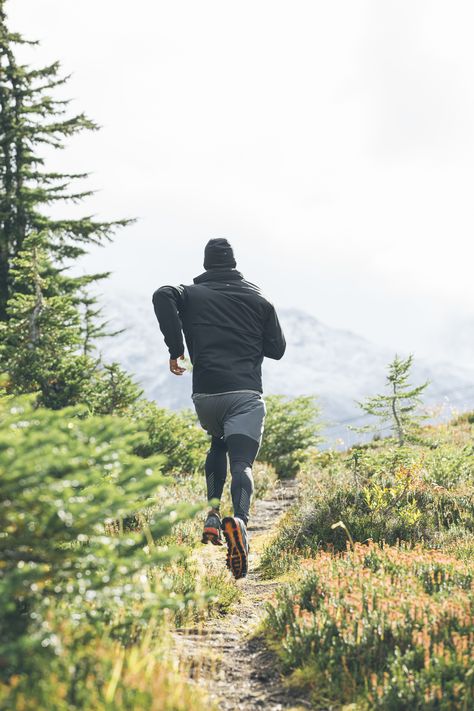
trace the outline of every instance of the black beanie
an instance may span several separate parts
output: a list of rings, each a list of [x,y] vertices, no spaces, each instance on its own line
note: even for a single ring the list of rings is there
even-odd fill
[[[206,270],[216,268],[236,268],[236,263],[231,245],[225,238],[210,239],[205,248],[204,267]]]

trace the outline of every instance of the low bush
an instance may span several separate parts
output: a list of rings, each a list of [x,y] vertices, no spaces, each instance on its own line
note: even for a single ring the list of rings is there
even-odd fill
[[[457,426],[462,425],[467,423],[468,424],[474,424],[474,411],[470,411],[463,413],[455,418],[452,425]]]
[[[0,680],[4,681],[0,697],[16,699],[19,707],[40,707],[57,680],[57,705],[42,708],[74,708],[78,692],[90,701],[79,708],[110,708],[106,699],[114,695],[109,684],[122,685],[122,664],[126,654],[117,648],[112,658],[100,661],[94,653],[95,646],[113,650],[115,643],[126,646],[139,644],[145,630],[157,629],[169,610],[179,611],[196,602],[196,594],[177,594],[163,569],[184,555],[169,537],[174,524],[191,516],[201,507],[178,503],[156,507],[136,532],[122,532],[120,522],[126,514],[139,513],[155,502],[155,493],[174,481],[160,474],[162,458],[154,456],[145,460],[132,453],[147,440],[147,434],[134,423],[114,416],[86,417],[82,406],[55,411],[35,407],[34,397],[0,397],[0,557],[2,561],[0,580]],[[19,701],[28,689],[31,705]],[[84,648],[93,655],[88,659],[80,653]],[[120,535],[113,535],[117,520]],[[93,681],[96,669],[100,680]],[[114,680],[106,683],[109,672]]]
[[[209,446],[209,438],[198,424],[195,416],[190,412],[174,412],[158,407],[155,403],[143,400],[138,403],[134,411],[133,418],[148,435],[148,439],[137,446],[134,452],[142,457],[149,457],[155,454],[161,454],[164,458],[162,466],[163,471],[180,474],[190,474],[199,469],[203,470],[205,457]]]
[[[371,540],[393,544],[403,541],[413,544],[420,541],[437,547],[451,529],[459,538],[474,532],[474,450],[471,443],[462,442],[457,445],[447,439],[435,449],[419,447],[395,447],[390,441],[353,449],[348,454],[323,452],[312,457],[312,465],[319,468],[303,474],[299,499],[281,523],[275,536],[264,551],[262,565],[266,575],[271,576],[289,569],[299,555],[325,547],[340,551],[345,549],[348,536],[347,530],[354,541],[363,542]],[[340,521],[344,526],[333,526]]]
[[[299,562],[306,571],[300,581],[286,587],[279,595],[275,605],[269,605],[265,627],[268,638],[281,659],[285,672],[293,672],[293,684],[307,688],[311,693],[315,708],[357,702],[357,708],[401,711],[406,708],[459,710],[469,708],[474,700],[474,678],[470,672],[474,663],[473,622],[474,599],[472,562],[467,564],[438,551],[427,551],[419,546],[412,549],[379,546],[372,543],[367,545],[355,544],[353,551],[337,557],[321,550],[314,559]]]
[[[406,709],[460,711],[474,706],[473,648],[474,581],[474,471],[473,426],[466,418],[450,424],[425,428],[416,445],[397,447],[392,438],[352,448],[348,453],[326,452],[314,453],[302,472],[298,500],[282,519],[277,531],[263,552],[262,566],[265,577],[285,574],[290,582],[269,609],[265,625],[267,636],[292,684],[309,690],[314,708],[348,708],[402,711]]]
[[[81,396],[80,403],[87,405],[91,414],[106,414],[127,415],[132,411],[133,407],[140,399],[143,392],[130,376],[117,362],[110,364],[98,363],[93,375],[84,387]]]
[[[69,711],[73,710],[102,711],[127,711],[143,709],[150,711],[216,711],[216,707],[208,700],[196,685],[190,685],[176,666],[175,660],[170,659],[169,642],[161,627],[157,638],[157,627],[150,626],[149,631],[138,644],[123,646],[105,634],[100,637],[94,636],[76,645],[75,635],[67,621],[63,621],[59,632],[64,645],[60,653],[51,657],[47,666],[39,666],[35,675],[15,674],[6,682],[0,681],[0,708],[10,711]]]
[[[321,440],[319,433],[322,425],[317,421],[319,410],[312,397],[298,397],[291,399],[280,396],[268,396],[266,400],[267,413],[265,423],[265,429],[262,445],[258,456],[259,460],[271,464],[280,478],[294,477],[302,466],[308,459],[314,449]]]
[[[455,428],[451,427],[449,431],[450,437],[440,428],[436,446],[404,447],[400,448],[393,445],[391,441],[368,445],[350,450],[346,458],[346,465],[352,474],[352,479],[356,488],[365,485],[375,476],[380,480],[391,481],[402,468],[415,470],[417,477],[429,483],[447,488],[456,487],[465,483],[469,485],[474,483],[474,446],[471,438],[459,439]]]

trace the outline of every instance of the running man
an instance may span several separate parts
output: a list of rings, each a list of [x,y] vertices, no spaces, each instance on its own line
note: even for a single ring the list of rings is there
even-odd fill
[[[205,465],[208,502],[221,499],[227,472],[227,453],[229,458],[232,481],[231,488],[234,516],[221,519],[218,505],[210,509],[205,522],[202,542],[223,545],[223,534],[227,544],[227,565],[236,579],[247,575],[249,550],[247,528],[253,488],[252,467],[261,443],[266,410],[262,392],[261,366],[264,356],[279,360],[285,352],[286,344],[274,307],[262,294],[257,286],[247,281],[237,269],[232,247],[226,239],[211,239],[205,247],[204,264],[205,272],[194,279],[193,285],[164,286],[155,291],[152,298],[154,309],[170,355],[169,368],[174,375],[180,376],[186,371],[178,362],[184,358],[183,334],[193,368],[193,402],[201,425],[212,438]]]

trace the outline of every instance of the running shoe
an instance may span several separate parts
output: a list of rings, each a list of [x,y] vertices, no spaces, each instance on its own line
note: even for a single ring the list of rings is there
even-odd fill
[[[227,558],[226,563],[227,567],[232,573],[236,579],[242,578],[246,576],[248,571],[248,559],[249,547],[246,526],[243,520],[237,517],[225,517],[222,521],[222,528],[227,545]]]
[[[206,544],[209,542],[215,545],[223,545],[222,529],[221,520],[219,516],[216,512],[210,511],[207,516],[204,526],[203,534],[201,539],[202,543]]]

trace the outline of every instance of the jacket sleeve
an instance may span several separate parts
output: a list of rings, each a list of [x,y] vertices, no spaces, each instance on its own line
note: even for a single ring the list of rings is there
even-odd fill
[[[157,319],[166,344],[169,350],[170,358],[175,359],[184,354],[184,346],[180,314],[184,307],[184,291],[183,287],[162,286],[153,293],[152,301]]]
[[[277,360],[281,359],[285,352],[286,348],[286,341],[277,315],[273,305],[270,305],[264,327],[264,333],[263,344],[264,356]]]

